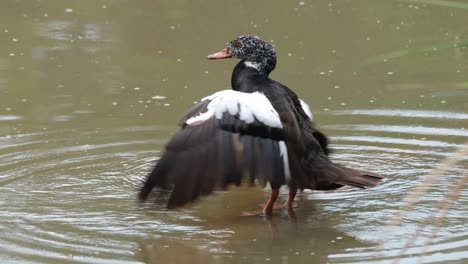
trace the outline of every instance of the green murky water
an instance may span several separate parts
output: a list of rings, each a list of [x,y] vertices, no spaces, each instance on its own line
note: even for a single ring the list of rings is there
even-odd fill
[[[383,248],[378,246],[387,220],[398,210],[402,197],[439,162],[468,140],[468,5],[465,1],[293,1],[278,3],[267,1],[104,1],[34,1],[18,0],[0,2],[0,262],[5,263],[312,263],[388,263],[401,256],[401,263],[414,263],[430,230],[408,247],[404,245],[417,226],[435,214],[433,209],[453,183],[466,173],[466,159],[440,180],[398,229],[394,230]],[[206,61],[206,55],[219,50],[236,35],[257,34],[275,44],[279,56],[277,69],[271,76],[292,88],[310,104],[318,124],[333,138],[333,160],[379,172],[388,177],[383,185],[367,191],[345,189],[329,193],[305,192],[297,198],[297,222],[290,221],[286,213],[278,211],[271,222],[259,217],[239,217],[241,211],[258,209],[269,193],[260,189],[237,189],[208,198],[193,206],[174,212],[165,210],[163,204],[137,204],[136,191],[181,117],[194,101],[230,85],[230,73],[236,61]],[[425,262],[464,263],[468,260],[467,194],[464,190],[427,253]]]

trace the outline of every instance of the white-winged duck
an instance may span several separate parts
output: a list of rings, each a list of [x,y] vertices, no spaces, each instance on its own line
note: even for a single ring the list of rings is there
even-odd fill
[[[231,41],[223,51],[207,56],[211,59],[237,58],[241,60],[234,68],[231,81],[232,90],[223,90],[204,98],[189,111],[180,123],[181,128],[177,131],[167,145],[164,153],[146,180],[139,194],[140,200],[145,200],[154,187],[173,189],[166,207],[173,208],[185,205],[201,196],[210,194],[217,188],[225,189],[230,184],[240,185],[243,180],[247,180],[252,184],[256,182],[265,185],[269,183],[272,189],[269,200],[263,209],[263,214],[270,215],[282,185],[289,186],[289,196],[285,206],[292,212],[292,204],[298,189],[327,190],[336,189],[345,185],[363,188],[376,186],[383,177],[371,172],[349,168],[331,161],[328,156],[328,138],[315,127],[309,107],[290,89],[284,85],[269,78],[269,74],[276,67],[276,52],[270,44],[256,36],[244,35]]]

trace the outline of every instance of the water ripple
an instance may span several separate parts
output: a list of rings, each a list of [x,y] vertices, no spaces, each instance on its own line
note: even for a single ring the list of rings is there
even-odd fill
[[[298,233],[292,239],[290,222],[284,212],[276,215],[277,223],[271,227],[261,218],[238,218],[239,213],[246,208],[245,204],[262,204],[269,193],[253,189],[219,193],[183,210],[174,211],[166,210],[163,202],[137,204],[136,192],[167,138],[170,128],[149,126],[115,127],[105,130],[41,132],[13,135],[1,137],[0,156],[0,198],[2,206],[0,229],[2,234],[0,248],[6,258],[46,263],[54,262],[130,263],[143,254],[146,260],[153,251],[162,252],[171,247],[192,251],[203,256],[207,253],[230,257],[241,251],[254,255],[262,251],[263,244],[271,242],[272,229],[277,238],[278,248],[270,257],[281,260],[293,252],[304,253],[329,252],[326,245],[331,244],[338,246],[340,241],[348,241],[346,246],[327,255],[314,255],[316,261],[351,262],[373,262],[376,255],[382,255],[377,261],[387,262],[397,257],[409,229],[413,229],[430,215],[434,202],[440,200],[453,181],[464,172],[463,166],[453,167],[451,179],[442,181],[421,201],[421,205],[411,215],[406,227],[396,232],[388,249],[380,250],[374,244],[377,234],[381,233],[385,221],[399,209],[402,197],[412,187],[458,144],[451,141],[453,137],[466,137],[466,132],[460,129],[421,127],[410,128],[416,135],[437,131],[442,136],[436,140],[412,139],[399,134],[409,128],[400,126],[358,124],[331,126],[335,130],[386,132],[385,136],[355,135],[351,136],[341,135],[334,137],[332,159],[347,166],[370,170],[386,175],[383,184],[370,190],[346,188],[326,192],[306,191],[297,198]],[[460,259],[466,244],[467,232],[457,232],[463,225],[464,211],[457,209],[449,213],[450,229],[440,232],[441,239],[429,249],[429,257],[439,256],[444,260]],[[421,246],[420,242],[409,249],[402,258],[404,262],[411,262]],[[287,191],[282,189],[281,199],[287,199]],[[160,131],[163,137],[154,137],[154,131]],[[65,135],[81,135],[71,140]],[[162,200],[167,199],[167,193],[161,192]],[[463,203],[468,196],[462,195]],[[212,213],[222,211],[221,215]]]
[[[0,121],[6,121],[17,120],[21,120],[25,117],[22,116],[14,115],[0,115]]]
[[[415,134],[422,135],[432,135],[451,136],[455,136],[468,137],[468,129],[443,128],[416,126],[378,125],[337,125],[335,126],[329,126],[330,128],[343,130],[366,131],[386,132],[391,133]]]
[[[453,119],[468,120],[468,114],[458,112],[438,111],[419,110],[403,109],[366,109],[360,110],[338,110],[332,111],[332,114],[339,115],[360,115],[377,116],[400,117],[420,118],[437,119]]]

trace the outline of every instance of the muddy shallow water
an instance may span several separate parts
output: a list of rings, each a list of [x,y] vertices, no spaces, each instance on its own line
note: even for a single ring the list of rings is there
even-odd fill
[[[389,263],[400,257],[402,263],[414,263],[430,232],[430,228],[404,252],[405,244],[417,227],[436,214],[435,208],[458,178],[466,174],[466,159],[441,178],[397,229],[384,233],[385,222],[401,207],[401,199],[434,167],[468,139],[468,5],[463,2],[434,1],[296,1],[281,3],[237,1],[221,4],[215,1],[123,1],[6,1],[0,4],[0,209],[0,262],[5,263],[282,263]],[[197,100],[217,90],[228,88],[235,60],[207,61],[205,55],[219,50],[233,37],[246,33],[257,34],[274,43],[278,53],[278,65],[271,77],[291,87],[309,104],[319,125],[332,139],[333,159],[347,165],[376,171],[388,177],[382,185],[370,190],[343,189],[331,192],[305,192],[296,198],[296,220],[291,220],[285,212],[277,210],[271,222],[260,217],[240,217],[242,211],[259,209],[269,192],[258,188],[233,188],[178,211],[167,211],[161,201],[138,204],[136,191],[185,111]],[[465,189],[424,257],[424,262],[464,263],[468,260],[467,193]],[[387,241],[383,247],[378,244],[381,239]]]

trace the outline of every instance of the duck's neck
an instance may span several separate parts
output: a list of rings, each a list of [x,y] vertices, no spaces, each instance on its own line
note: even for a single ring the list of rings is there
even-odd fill
[[[232,89],[237,91],[246,92],[252,92],[259,91],[263,88],[260,84],[270,79],[268,78],[269,72],[265,71],[261,64],[253,62],[242,60],[236,66],[233,71],[231,81]]]

